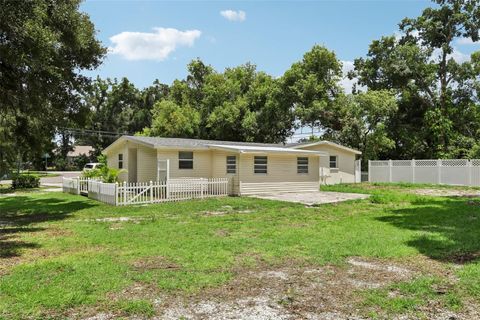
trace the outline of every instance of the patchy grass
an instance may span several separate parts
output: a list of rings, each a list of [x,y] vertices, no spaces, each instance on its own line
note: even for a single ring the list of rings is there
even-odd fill
[[[416,261],[432,261],[409,280],[390,279],[393,283],[373,289],[355,279],[350,280],[364,288],[356,290],[360,308],[365,316],[413,312],[431,302],[452,310],[462,310],[465,301],[480,300],[480,207],[470,204],[471,199],[456,197],[435,197],[412,194],[411,189],[433,186],[374,184],[323,186],[323,190],[366,193],[373,194],[369,199],[307,208],[299,204],[247,198],[223,198],[144,206],[112,207],[82,197],[59,193],[26,193],[0,197],[0,317],[15,318],[68,317],[69,312],[86,316],[93,312],[115,310],[121,315],[150,317],[161,314],[162,308],[153,304],[152,295],[165,295],[163,299],[180,295],[202,295],[210,290],[227,285],[249,270],[258,270],[259,265],[270,270],[288,263],[294,270],[317,266],[344,266],[350,256],[398,263]],[[303,295],[283,287],[288,293],[277,298],[283,308],[299,305]],[[148,287],[148,294],[131,293],[127,289],[138,284]],[[330,277],[346,274],[336,270]],[[222,211],[221,215],[205,214]],[[301,272],[296,278],[305,279]]]

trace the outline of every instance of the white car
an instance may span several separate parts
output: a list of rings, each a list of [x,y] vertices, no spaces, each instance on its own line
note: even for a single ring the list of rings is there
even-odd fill
[[[88,163],[84,166],[83,171],[87,171],[100,168],[102,165],[102,163]]]

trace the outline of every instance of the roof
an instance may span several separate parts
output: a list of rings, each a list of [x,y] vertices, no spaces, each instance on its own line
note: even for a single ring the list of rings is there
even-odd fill
[[[235,145],[220,145],[210,144],[209,147],[213,149],[227,150],[231,151],[235,151],[241,153],[277,153],[298,154],[311,155],[328,156],[327,152],[307,150],[300,150],[291,148],[281,147],[259,146],[255,146],[247,145],[249,146]]]
[[[73,150],[68,152],[67,155],[67,157],[75,157],[79,156],[83,154],[85,155],[89,155],[90,152],[94,150],[95,149],[91,146],[83,146],[77,145],[79,146],[74,146]]]
[[[323,141],[310,142],[294,143],[287,144],[286,148],[301,149],[307,147],[309,147],[319,145],[326,145],[338,148],[343,150],[349,152],[360,155],[362,152],[355,149],[344,146],[330,141],[323,140]]]
[[[116,144],[120,141],[131,141],[142,144],[149,147],[156,148],[175,148],[208,149],[210,145],[214,144],[217,145],[246,146],[267,147],[281,147],[285,145],[281,144],[258,143],[248,142],[236,142],[232,141],[210,140],[180,138],[149,137],[145,136],[130,136],[124,135],[118,139],[105,149],[104,152],[105,152]]]

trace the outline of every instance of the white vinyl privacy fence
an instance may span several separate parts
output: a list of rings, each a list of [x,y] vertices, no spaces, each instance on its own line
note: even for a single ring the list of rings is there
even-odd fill
[[[373,182],[398,182],[421,183],[458,185],[475,186],[480,186],[480,159],[474,159],[470,160],[464,159],[439,159],[437,160],[426,159],[422,160],[391,160],[369,161],[368,181]]]
[[[144,183],[104,183],[99,181],[89,180],[88,181],[76,178],[63,178],[63,191],[67,193],[78,194],[86,194],[90,198],[109,204],[118,206],[125,205],[155,203],[193,199],[200,199],[204,198],[226,196],[230,194],[231,186],[228,178],[192,178],[172,179],[167,181],[163,181]]]

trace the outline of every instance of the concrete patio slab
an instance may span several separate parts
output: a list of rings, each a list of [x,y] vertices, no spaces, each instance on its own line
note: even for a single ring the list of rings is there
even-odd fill
[[[310,206],[331,203],[336,203],[344,201],[362,199],[368,198],[370,196],[366,194],[347,193],[333,192],[327,192],[319,191],[317,192],[286,193],[278,193],[255,195],[251,197],[254,197],[264,199],[300,203]]]

